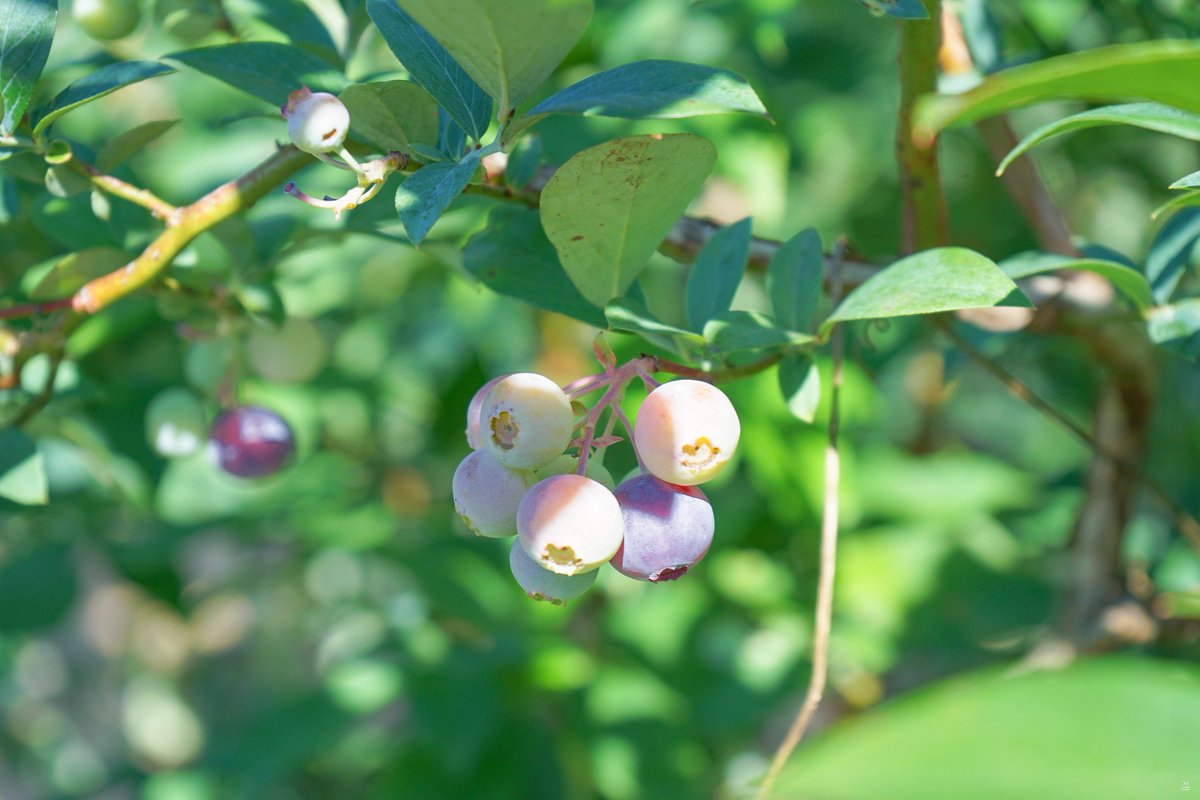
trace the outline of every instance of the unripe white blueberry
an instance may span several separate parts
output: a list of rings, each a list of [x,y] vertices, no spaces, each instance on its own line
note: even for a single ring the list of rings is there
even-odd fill
[[[535,479],[530,471],[510,469],[486,452],[481,450],[470,453],[457,467],[452,482],[452,492],[456,510],[470,530],[480,536],[499,538],[513,535],[517,532],[516,515],[522,499]]]
[[[467,422],[465,432],[468,444],[473,449],[478,450],[484,446],[484,438],[481,432],[481,414],[484,402],[492,387],[509,375],[505,374],[493,378],[484,384],[475,394],[469,404],[467,411]]]
[[[565,575],[574,575],[595,570],[615,554],[623,541],[623,520],[621,510],[613,493],[599,483],[585,476],[567,474],[550,477],[535,484],[521,501],[517,517],[517,526],[521,544],[532,559],[550,571]]]
[[[526,553],[519,540],[514,540],[510,552],[509,564],[514,578],[530,598],[541,601],[547,601],[554,605],[560,605],[583,594],[595,583],[598,572],[594,571],[573,575],[564,575],[553,572],[544,568]]]
[[[740,437],[740,424],[736,411],[727,396],[719,389],[705,382],[693,380],[678,380],[661,385],[650,393],[640,407],[635,424],[634,443],[648,471],[661,480],[678,485],[696,485],[714,478],[734,454]]]
[[[315,154],[339,150],[342,146],[348,133],[350,123],[349,112],[340,99],[331,94],[322,92],[314,93],[305,88],[292,93],[282,113],[287,120],[289,134],[295,146],[304,151]]]
[[[538,469],[548,464],[564,452],[570,441],[573,429],[573,411],[567,395],[549,378],[535,373],[517,373],[503,378],[492,387],[484,400],[481,415],[481,431],[486,449],[508,466],[521,469]]]

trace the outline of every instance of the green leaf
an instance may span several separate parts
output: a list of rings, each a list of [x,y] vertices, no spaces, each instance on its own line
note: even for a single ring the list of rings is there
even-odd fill
[[[78,586],[70,550],[62,545],[53,544],[41,546],[10,557],[0,568],[0,632],[7,634],[27,633],[49,627],[63,619],[73,606]]]
[[[811,356],[803,353],[795,353],[786,357],[780,362],[777,373],[779,387],[784,400],[790,412],[799,419],[808,423],[813,423],[820,402],[821,388],[819,371]]]
[[[801,346],[816,341],[812,336],[780,328],[767,316],[756,312],[744,311],[728,311],[708,321],[704,326],[703,335],[707,344],[706,350],[710,355],[719,356],[754,350]]]
[[[595,74],[556,93],[535,106],[517,125],[523,128],[550,114],[569,114],[637,119],[654,118],[677,118],[733,112],[740,112],[770,117],[760,99],[744,77],[733,72],[701,65],[665,60],[649,60],[624,65]]]
[[[238,0],[235,7],[242,15],[262,22],[283,34],[294,43],[311,45],[320,53],[339,60],[338,49],[328,29],[308,4],[302,0]]]
[[[1189,208],[1178,213],[1166,223],[1154,238],[1145,262],[1145,273],[1152,287],[1154,300],[1159,303],[1164,303],[1170,298],[1188,266],[1193,263],[1197,244],[1200,240],[1200,209]]]
[[[1101,259],[1089,258],[1077,259],[1055,254],[1031,252],[1017,255],[1000,262],[1001,269],[1013,280],[1064,269],[1089,271],[1100,275],[1110,281],[1114,287],[1142,309],[1153,303],[1150,284],[1142,273],[1124,264]]]
[[[415,81],[426,89],[459,127],[475,140],[481,139],[489,126],[492,112],[492,101],[436,39],[396,5],[395,0],[367,0],[367,11],[391,50]],[[462,152],[446,152],[454,158],[458,158]]]
[[[0,0],[0,99],[3,105],[3,117],[0,121],[0,135],[12,135],[19,125],[33,94],[35,86],[45,65],[54,35],[57,13],[57,0]]]
[[[67,296],[75,292],[89,281],[115,270],[128,261],[128,257],[122,251],[109,247],[94,247],[70,254],[58,260],[32,290],[29,294],[31,299],[53,299]]]
[[[887,798],[891,800],[928,800],[932,798],[969,798],[977,800],[1140,798],[1155,794],[1146,787],[1162,787],[1161,795],[1177,793],[1182,782],[1195,775],[1197,746],[1195,721],[1200,715],[1200,671],[1193,663],[1123,656],[1080,659],[1064,669],[989,668],[938,682],[895,699],[817,734],[781,775],[777,793],[782,798]]]
[[[1030,306],[1029,301],[1008,276],[992,260],[965,248],[947,247],[928,250],[906,257],[875,274],[847,296],[821,328],[825,332],[836,322],[936,313],[963,309],[997,306]]]
[[[128,85],[175,72],[172,67],[153,61],[131,61],[109,64],[72,83],[55,97],[49,106],[38,110],[33,130],[34,137],[39,137],[46,128],[64,114],[84,104],[100,98]]]
[[[701,331],[709,320],[728,310],[743,276],[749,254],[751,239],[751,218],[745,218],[737,223],[718,229],[705,245],[693,263],[686,287],[686,304],[688,324],[692,330]]]
[[[463,252],[464,266],[470,273],[495,292],[520,300],[534,306],[569,316],[599,328],[607,327],[603,312],[584,298],[570,281],[558,260],[557,253],[543,232],[537,212],[516,206],[497,206],[490,212],[486,227],[469,240]]]
[[[931,95],[919,100],[914,117],[914,139],[929,144],[939,132],[952,125],[971,122],[1034,103],[1055,99],[1075,99],[1095,101],[1141,99],[1162,103],[1189,111],[1200,112],[1200,96],[1194,88],[1200,84],[1200,44],[1186,41],[1164,40],[1144,43],[1115,45],[1056,57],[996,72],[969,91],[953,95]]]
[[[144,123],[121,133],[111,139],[102,146],[97,157],[97,168],[102,172],[110,172],[131,157],[141,151],[152,142],[164,134],[177,124],[179,120],[158,120]]]
[[[1200,188],[1200,171],[1190,174],[1176,181],[1169,186],[1170,189],[1187,189]]]
[[[564,269],[587,300],[599,306],[625,293],[700,188],[715,162],[715,150],[708,141],[688,133],[659,136],[643,136],[618,139],[579,152],[558,169],[541,193],[540,213],[544,229],[558,252]]]
[[[1095,109],[1075,114],[1040,127],[1022,139],[1012,151],[1006,155],[995,173],[1001,176],[1012,161],[1033,147],[1055,136],[1088,128],[1115,125],[1128,125],[1168,134],[1195,141],[1200,139],[1200,115],[1157,103],[1132,103]]]
[[[349,81],[343,75],[317,56],[293,46],[271,42],[237,42],[177,52],[163,56],[204,73],[240,90],[280,107],[286,104],[289,93],[306,86],[315,92],[322,91],[336,93],[346,87]]]
[[[401,220],[413,244],[419,244],[443,213],[468,184],[478,165],[478,157],[473,151],[460,162],[439,162],[425,166],[406,178],[397,190],[395,202]]]
[[[824,283],[824,253],[819,235],[815,229],[809,228],[804,230],[783,244],[772,256],[767,271],[766,284],[776,318],[781,326],[795,331],[806,331],[812,328],[818,308]]]
[[[505,115],[542,84],[576,43],[586,27],[592,12],[592,0],[398,0],[400,7],[445,47],[476,83],[500,103],[500,114]]]
[[[664,349],[678,353],[682,352],[685,346],[701,346],[704,341],[702,336],[661,322],[641,304],[629,298],[621,298],[610,301],[605,307],[604,312],[611,330],[637,334],[649,342]]]
[[[877,16],[887,15],[898,19],[925,20],[929,18],[927,10],[921,0],[857,0],[860,4],[864,6]]]
[[[0,434],[0,497],[24,505],[45,505],[48,501],[48,488],[43,458],[34,441],[24,432],[14,428],[6,428]]]
[[[1168,212],[1192,206],[1200,205],[1200,190],[1196,190],[1183,193],[1172,198],[1155,208],[1151,213],[1151,219],[1156,219]],[[1170,188],[1179,188],[1174,186]]]
[[[1150,310],[1147,322],[1147,331],[1151,340],[1193,361],[1200,357],[1200,299],[1189,298],[1170,305],[1159,306]]]
[[[339,96],[350,112],[352,134],[387,152],[395,150],[409,152],[411,143],[436,144],[438,133],[438,115],[437,106],[432,97],[416,83],[396,80],[387,82],[350,85]]]

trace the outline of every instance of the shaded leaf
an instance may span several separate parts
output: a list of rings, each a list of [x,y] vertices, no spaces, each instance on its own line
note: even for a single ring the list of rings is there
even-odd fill
[[[643,136],[618,139],[579,152],[558,169],[541,193],[540,211],[543,227],[558,252],[564,269],[587,300],[599,306],[625,293],[700,188],[715,161],[715,150],[708,141],[690,134],[672,134],[659,137]]]
[[[280,107],[285,104],[290,93],[304,86],[314,91],[339,92],[349,83],[343,75],[317,56],[293,46],[271,42],[237,42],[177,52],[164,56],[206,74],[240,90]]]
[[[1197,740],[1194,721],[1200,713],[1200,669],[1191,663],[1120,656],[1082,659],[1063,669],[987,669],[940,682],[896,699],[822,733],[805,746],[804,758],[796,758],[783,773],[777,789],[780,797],[847,798],[887,797],[891,800],[970,797],[974,800],[1025,800],[1033,797],[1067,799],[1145,797],[1147,786],[1163,786],[1163,793],[1174,792],[1195,769]]]
[[[798,331],[810,330],[814,322],[824,285],[824,253],[819,235],[815,229],[810,228],[804,230],[786,242],[772,255],[767,271],[766,284],[776,318],[782,327]]]
[[[1200,82],[1200,45],[1191,41],[1160,41],[1116,45],[1059,56],[993,73],[971,90],[956,95],[942,94],[928,96],[919,101],[914,115],[914,136],[919,141],[928,143],[941,131],[952,125],[970,122],[1034,103],[1054,99],[1076,99],[1096,101],[1142,99],[1162,103],[1189,111],[1200,112],[1200,97],[1194,89]]]
[[[1142,309],[1152,304],[1151,288],[1145,276],[1138,271],[1124,264],[1096,258],[1074,259],[1067,256],[1054,254],[1031,252],[1017,255],[1000,262],[1001,269],[1014,280],[1048,272],[1066,269],[1089,271],[1100,275],[1110,281],[1115,288]]]
[[[33,95],[34,89],[46,62],[54,35],[57,13],[57,0],[0,0],[0,98],[3,104],[3,117],[0,121],[0,135],[11,135],[17,128]]]
[[[668,325],[660,321],[640,303],[629,298],[620,298],[609,302],[604,310],[610,330],[620,331],[637,334],[649,342],[664,349],[678,353],[682,351],[681,343],[692,345],[703,345],[703,338],[698,334]]]
[[[505,183],[515,188],[524,188],[534,176],[541,162],[543,151],[542,141],[540,136],[535,133],[521,138],[514,149],[509,155],[504,175]]]
[[[1004,158],[997,169],[997,175],[1001,175],[1014,160],[1033,147],[1055,136],[1089,128],[1113,125],[1128,125],[1168,134],[1191,140],[1200,140],[1200,115],[1157,103],[1132,103],[1094,109],[1070,116],[1042,126],[1025,137]]]
[[[805,422],[812,424],[819,406],[821,390],[819,370],[810,355],[801,353],[794,353],[784,358],[779,364],[777,376],[781,394],[790,412],[795,416]]]
[[[157,120],[147,122],[125,131],[111,139],[102,146],[97,157],[97,168],[102,172],[109,172],[143,149],[177,124],[179,120]]]
[[[350,113],[352,134],[379,148],[383,151],[410,151],[410,143],[436,144],[438,135],[438,114],[437,105],[429,94],[414,82],[398,81],[350,85],[339,96]]]
[[[1155,208],[1151,213],[1151,219],[1156,219],[1168,212],[1191,206],[1200,205],[1200,190],[1196,190],[1183,193],[1174,197]],[[1179,188],[1174,186],[1170,188]]]
[[[64,114],[84,104],[100,98],[128,85],[175,72],[172,67],[153,61],[130,61],[115,63],[102,67],[69,85],[52,100],[48,107],[38,109],[33,131],[35,137],[39,136],[47,127]]]
[[[1200,209],[1188,208],[1178,213],[1166,223],[1154,238],[1145,262],[1145,274],[1152,287],[1155,302],[1164,303],[1170,298],[1188,266],[1192,263],[1197,244],[1200,240]]]
[[[707,352],[713,355],[724,355],[753,350],[800,346],[814,342],[814,337],[780,328],[768,317],[760,313],[747,311],[728,311],[710,320],[704,325],[703,332]]]
[[[475,82],[500,103],[500,114],[505,114],[533,92],[549,76],[579,39],[592,14],[592,0],[398,0],[400,7],[445,47]]]
[[[765,117],[769,116],[759,97],[745,78],[731,71],[695,64],[664,60],[649,60],[624,65],[595,74],[556,93],[538,104],[516,123],[516,127],[524,127],[549,114],[570,114],[638,119],[649,118],[677,118],[719,113],[742,112]]]
[[[1176,181],[1169,186],[1170,189],[1187,189],[1200,188],[1200,171],[1190,174]]]
[[[849,294],[824,324],[821,330],[828,330],[834,322],[935,313],[962,309],[998,306],[1030,306],[1029,301],[1008,276],[990,259],[965,248],[948,247],[928,250],[907,257],[878,272]]]
[[[406,178],[397,190],[395,203],[401,220],[413,244],[419,244],[443,213],[468,184],[478,165],[478,157],[472,153],[459,162],[440,162],[424,166]]]
[[[293,43],[313,45],[320,53],[329,55],[336,60],[340,60],[337,47],[328,29],[308,4],[302,0],[238,0],[237,4],[239,11],[253,19],[259,20],[287,36]]]
[[[490,212],[486,227],[469,240],[463,252],[464,266],[469,272],[494,291],[544,309],[564,314],[599,328],[607,327],[605,316],[599,308],[587,302],[571,282],[559,262],[556,252],[544,233],[536,211],[514,206],[499,206]]]
[[[1147,331],[1151,340],[1184,357],[1194,361],[1200,356],[1200,299],[1184,299],[1174,304],[1159,306],[1150,310],[1147,322]]]
[[[472,79],[438,41],[416,22],[392,0],[367,0],[367,11],[390,49],[416,82],[425,88],[463,131],[476,140],[480,140],[490,124],[492,109],[492,101],[485,91]],[[447,155],[457,159],[462,151],[452,152],[443,148]]]
[[[24,505],[45,505],[48,501],[48,488],[43,458],[34,441],[24,432],[14,428],[6,428],[0,434],[0,497]]]
[[[718,229],[704,246],[692,265],[686,288],[686,305],[688,324],[692,330],[701,331],[709,320],[728,310],[743,276],[749,254],[751,238],[751,218],[746,218],[738,222]]]

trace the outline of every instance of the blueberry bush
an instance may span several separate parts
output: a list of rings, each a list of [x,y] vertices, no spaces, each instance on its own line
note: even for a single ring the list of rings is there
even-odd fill
[[[1180,0],[87,0],[0,0],[0,798],[118,800],[556,798],[1151,798],[1200,786],[1200,483],[1200,171],[1200,12]]]

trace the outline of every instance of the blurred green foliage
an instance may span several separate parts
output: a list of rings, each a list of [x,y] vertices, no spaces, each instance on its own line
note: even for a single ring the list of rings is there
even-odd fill
[[[758,776],[798,703],[808,673],[826,409],[822,401],[813,427],[790,415],[769,372],[728,386],[744,424],[739,461],[710,488],[718,534],[708,559],[684,581],[663,586],[632,583],[605,571],[593,592],[564,610],[527,602],[508,575],[506,542],[472,539],[455,520],[449,490],[470,395],[494,373],[534,368],[565,382],[590,372],[590,329],[487,292],[469,274],[459,246],[493,206],[470,196],[457,203],[418,252],[404,242],[388,196],[354,211],[343,225],[278,193],[196,240],[170,269],[179,286],[223,284],[259,317],[247,324],[196,308],[186,292],[164,291],[123,301],[82,324],[57,380],[55,401],[27,428],[38,447],[1,438],[2,458],[43,458],[51,503],[35,509],[0,500],[0,797],[178,800],[329,798],[687,798],[741,796]],[[888,723],[888,696],[972,668],[1014,662],[1054,623],[1064,558],[1090,454],[1068,433],[1007,394],[917,320],[851,327],[844,406],[844,521],[829,696],[819,723],[850,717],[844,732],[799,753],[804,797],[1015,797],[992,782],[997,763],[1037,784],[1045,720],[1076,719],[1051,751],[1073,764],[1096,764],[1089,797],[1157,796],[1200,776],[1193,734],[1191,773],[1157,775],[1165,787],[1107,781],[1104,762],[1141,758],[1142,731],[1179,731],[1177,712],[1196,690],[1148,689],[1171,667],[1121,660],[1016,682],[992,698],[996,668],[904,699]],[[601,0],[590,28],[551,82],[556,87],[635,59],[674,58],[733,69],[749,77],[776,121],[737,116],[646,122],[552,116],[538,125],[544,159],[553,164],[618,134],[684,131],[706,136],[720,157],[696,212],[728,223],[752,214],[756,233],[783,239],[806,225],[880,259],[898,250],[899,191],[893,158],[896,21],[871,16],[855,3],[814,0]],[[117,92],[60,120],[61,134],[103,155],[121,133],[154,121],[157,138],[123,148],[116,174],[183,203],[260,162],[285,127],[256,100],[190,70]],[[1046,146],[1038,162],[1073,226],[1085,239],[1140,257],[1156,230],[1148,219],[1172,180],[1195,169],[1196,146],[1147,132],[1103,129]],[[211,418],[211,394],[234,359],[246,365],[239,397],[274,407],[297,431],[299,462],[280,477],[246,486],[216,473],[201,452],[166,461],[148,440],[147,411],[163,393],[188,390]],[[33,289],[32,267],[85,247],[134,252],[155,226],[146,211],[115,200],[105,221],[89,213],[90,193],[50,196],[15,156],[0,173],[0,282]],[[1200,19],[1192,5],[1168,0],[989,3],[1005,42],[995,61],[1008,64],[1109,43],[1196,35]],[[946,134],[942,152],[955,241],[998,259],[1036,246],[973,131]],[[1193,366],[1166,360],[1147,470],[1187,507],[1200,505],[1200,378]],[[1088,419],[1098,377],[1080,346],[1065,339],[978,334],[978,345],[1006,362],[1073,419]],[[1186,599],[1200,590],[1200,562],[1151,505],[1138,513],[1126,556],[1160,588]],[[54,91],[109,60],[178,50],[180,42],[147,23],[133,38],[98,46],[63,17],[47,75]],[[642,287],[664,322],[685,323],[663,298],[682,297],[686,269],[657,255]],[[395,61],[374,31],[348,67],[353,79],[395,71]],[[1091,707],[1120,706],[1123,739],[1079,735]],[[1194,659],[1200,652],[1194,627],[1145,649],[1151,657]],[[268,14],[239,1],[226,10],[256,35],[279,39]],[[1022,131],[1081,107],[1063,102],[1016,112]],[[976,723],[991,737],[971,773],[959,733]],[[302,176],[310,195],[334,190],[342,176],[318,164]],[[763,306],[760,277],[741,286],[734,308]],[[1137,777],[1181,763],[1165,756],[1126,768]],[[635,465],[620,446],[606,463],[618,477]],[[612,337],[622,359],[638,354],[639,341]],[[261,3],[288,18],[289,3]]]

